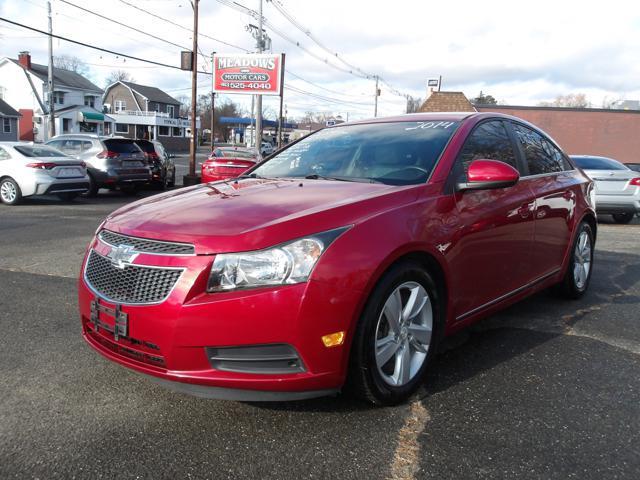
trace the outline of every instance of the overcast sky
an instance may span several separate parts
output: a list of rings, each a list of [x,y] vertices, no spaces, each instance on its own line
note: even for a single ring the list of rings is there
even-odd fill
[[[442,75],[444,91],[462,91],[471,98],[481,90],[507,105],[531,105],[569,93],[585,93],[594,107],[601,107],[604,99],[640,99],[640,4],[630,1],[489,1],[430,2],[422,0],[325,0],[321,1],[277,0],[294,19],[330,50],[365,72],[379,75],[397,91],[424,99],[427,80]],[[275,53],[286,52],[286,84],[325,97],[327,101],[284,90],[289,116],[299,116],[308,110],[338,114],[354,119],[373,116],[374,82],[335,69],[281,37],[279,32],[330,64],[348,68],[317,45],[265,0],[263,14],[273,28],[265,27]],[[180,49],[82,11],[59,0],[53,0],[54,33],[108,49],[178,66]],[[189,0],[68,0],[76,4],[189,49],[191,44],[192,9]],[[138,83],[159,87],[176,97],[190,94],[190,73],[158,67],[55,40],[54,53],[78,56],[89,65],[91,79],[103,88],[105,77],[114,69],[128,70]],[[215,0],[200,1],[200,33],[246,49],[255,49],[255,42],[244,26],[258,21]],[[19,50],[29,50],[35,63],[47,64],[47,37],[0,22],[0,56],[16,57]],[[0,0],[0,17],[47,30],[46,0]],[[379,107],[380,115],[404,113],[405,99],[383,84]],[[220,53],[239,53],[241,51],[206,37],[200,38],[200,69],[210,70],[210,60],[203,61],[214,50]],[[187,28],[180,28],[125,4],[131,3]],[[199,93],[210,91],[210,77],[199,75]],[[265,98],[265,106],[275,112],[279,103],[276,97]],[[250,97],[237,95],[230,98],[250,109]],[[239,4],[258,10],[259,0],[238,0]]]

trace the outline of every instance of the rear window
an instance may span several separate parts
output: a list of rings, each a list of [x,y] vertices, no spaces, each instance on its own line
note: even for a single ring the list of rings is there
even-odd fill
[[[256,155],[250,152],[237,150],[221,150],[221,153],[223,157],[241,158],[250,159],[255,159]]]
[[[589,157],[571,156],[572,160],[581,168],[585,170],[629,170],[623,164],[615,160],[603,157]]]
[[[47,146],[41,145],[35,146],[15,146],[14,149],[23,155],[27,157],[67,157],[66,154],[54,148]]]
[[[154,151],[154,145],[150,142],[136,142],[137,146],[143,151],[147,153],[153,153]]]
[[[108,139],[103,141],[108,150],[113,152],[120,153],[140,153],[140,149],[132,140],[112,139]]]

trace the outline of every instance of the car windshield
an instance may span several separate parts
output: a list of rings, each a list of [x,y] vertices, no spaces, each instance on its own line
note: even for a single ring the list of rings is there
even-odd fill
[[[291,146],[281,151],[249,173],[262,177],[324,178],[353,181],[377,182],[394,185],[407,185],[421,183],[426,181],[449,139],[460,123],[453,121],[403,121],[395,122],[339,126],[321,130],[304,138]]]
[[[247,151],[235,150],[221,150],[222,155],[223,157],[242,158],[251,159],[255,159],[256,155],[251,152]]]
[[[628,170],[628,168],[621,163],[615,160],[607,158],[601,157],[589,157],[571,156],[572,160],[581,168],[585,170]]]
[[[40,145],[26,145],[24,146],[14,146],[15,150],[27,157],[67,157],[68,155],[54,148],[48,146]]]

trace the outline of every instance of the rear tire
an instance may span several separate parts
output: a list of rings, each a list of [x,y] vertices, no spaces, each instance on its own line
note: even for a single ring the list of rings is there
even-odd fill
[[[22,195],[21,190],[17,182],[8,176],[0,181],[0,199],[4,204],[9,205],[15,205],[19,204],[22,200]]]
[[[593,268],[594,248],[594,237],[593,232],[590,226],[587,222],[582,222],[579,226],[573,243],[571,249],[569,264],[563,280],[558,286],[559,293],[566,298],[575,299],[582,297],[588,288],[590,281]]]
[[[97,196],[99,190],[99,186],[92,174],[88,174],[90,182],[89,189],[83,194],[87,197],[92,198]]]
[[[635,215],[634,213],[623,213],[619,214],[613,214],[612,216],[615,222],[619,224],[626,224],[630,223],[633,219]]]
[[[358,397],[375,405],[393,405],[403,402],[413,394],[422,383],[428,364],[433,357],[444,327],[444,311],[440,294],[432,277],[419,263],[404,260],[390,269],[382,278],[371,294],[358,323],[352,345],[346,389]]]

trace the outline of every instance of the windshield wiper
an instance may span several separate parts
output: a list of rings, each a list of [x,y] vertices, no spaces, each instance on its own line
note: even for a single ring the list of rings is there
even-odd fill
[[[366,183],[385,183],[378,180],[372,178],[358,177],[338,177],[326,176],[315,174],[311,174],[304,177],[306,179],[317,179],[330,180],[351,182]]]
[[[264,177],[254,173],[249,173],[251,174],[241,175],[235,178],[243,179],[241,178],[252,178],[263,179],[267,179],[267,177]]]

